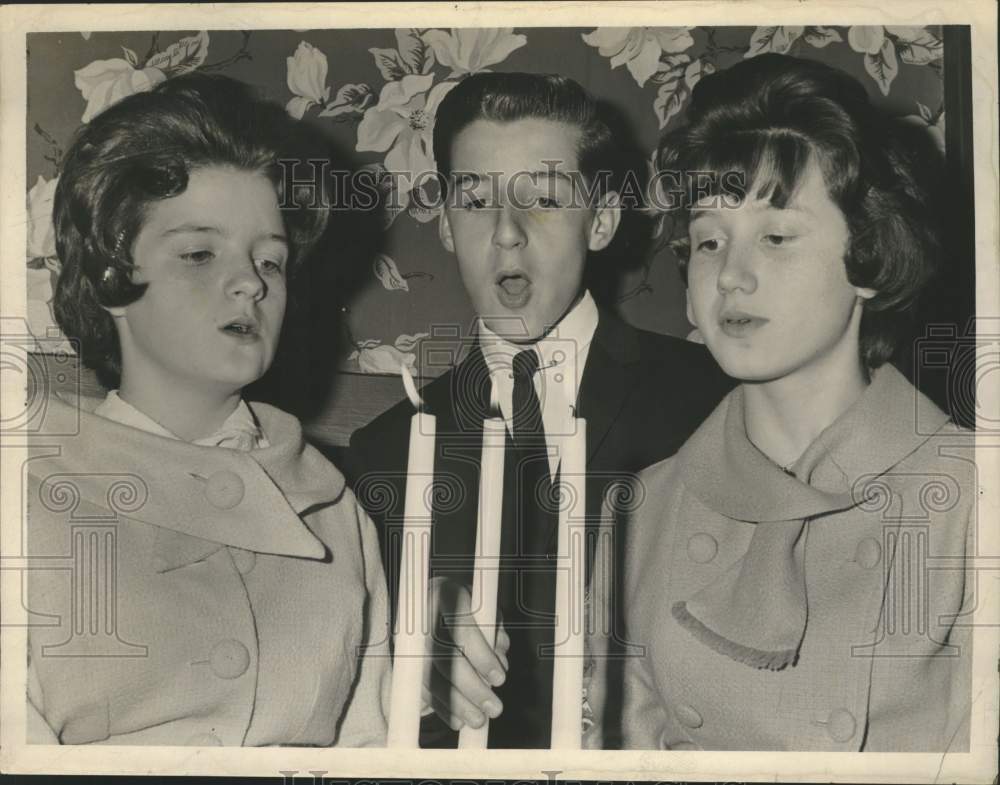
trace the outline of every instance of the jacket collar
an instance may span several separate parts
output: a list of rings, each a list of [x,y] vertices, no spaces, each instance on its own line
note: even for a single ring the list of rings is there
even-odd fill
[[[721,403],[678,453],[684,483],[706,506],[732,519],[756,522],[804,519],[858,504],[854,485],[861,476],[885,473],[922,444],[948,421],[947,415],[912,386],[892,365],[885,365],[873,372],[871,382],[858,400],[819,436],[793,466],[794,477],[785,473],[750,442],[746,432],[743,412],[744,400],[742,387],[737,387]],[[927,428],[915,428],[917,422],[926,424]]]
[[[203,559],[224,545],[260,552],[319,559],[327,557],[326,549],[298,517],[317,505],[332,503],[344,492],[344,477],[304,440],[297,419],[266,404],[256,403],[251,406],[271,446],[248,452],[199,446],[125,426],[91,413],[97,402],[83,399],[79,410],[52,396],[46,416],[52,418],[54,432],[77,434],[45,441],[58,443],[58,453],[29,463],[30,471],[42,480],[41,494],[46,494],[45,483],[55,483],[54,474],[70,480],[81,499],[117,515],[159,527],[153,565],[159,572]]]
[[[587,420],[587,449],[588,461],[593,459],[617,418],[634,383],[635,371],[638,367],[640,353],[636,332],[611,313],[599,308],[599,319],[581,380],[578,396],[578,415]]]

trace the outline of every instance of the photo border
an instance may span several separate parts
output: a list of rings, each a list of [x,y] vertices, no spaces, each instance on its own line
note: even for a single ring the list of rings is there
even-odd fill
[[[390,749],[224,748],[24,745],[25,631],[21,593],[21,475],[27,456],[26,442],[6,435],[0,453],[0,539],[3,634],[0,640],[0,769],[5,773],[173,774],[281,777],[283,772],[298,771],[300,778],[325,769],[332,777],[579,779],[796,781],[809,782],[992,782],[996,772],[998,723],[997,653],[1000,648],[1000,539],[999,522],[1000,434],[977,433],[976,461],[985,484],[979,495],[980,546],[979,585],[985,590],[975,614],[972,723],[969,754],[887,753],[492,750],[488,752]],[[664,25],[847,24],[971,25],[972,59],[974,182],[977,313],[981,324],[1000,324],[998,259],[997,8],[993,3],[953,0],[947,7],[925,0],[886,7],[828,0],[821,2],[437,3],[396,3],[152,5],[115,5],[112,13],[95,13],[96,6],[6,6],[0,9],[0,139],[3,186],[0,190],[0,271],[0,310],[6,326],[25,316],[26,136],[25,122],[26,34],[33,32],[147,30],[361,28],[515,26],[520,28]],[[1000,422],[1000,385],[982,385],[979,406],[983,421]],[[18,374],[4,373],[0,381],[3,409],[24,398],[26,381]]]

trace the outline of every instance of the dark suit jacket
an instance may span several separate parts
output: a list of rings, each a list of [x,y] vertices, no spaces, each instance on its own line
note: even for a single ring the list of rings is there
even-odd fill
[[[587,460],[586,507],[588,521],[598,522],[608,487],[673,454],[715,407],[732,385],[703,346],[673,337],[637,330],[602,309],[578,391],[578,414],[587,420]],[[487,413],[490,379],[485,360],[477,345],[460,364],[425,386],[421,392],[428,411],[437,417],[432,574],[447,573],[471,583],[471,561],[475,546],[482,422]],[[414,408],[405,400],[353,434],[345,469],[358,497],[377,524],[382,545],[393,610],[398,582],[399,534],[402,523],[410,421]],[[609,716],[604,723],[613,730],[615,719]]]

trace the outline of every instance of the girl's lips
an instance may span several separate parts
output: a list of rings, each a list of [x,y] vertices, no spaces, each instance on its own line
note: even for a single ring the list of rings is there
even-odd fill
[[[259,340],[260,336],[257,324],[249,321],[236,320],[226,324],[219,328],[221,332],[242,342],[251,342]]]
[[[719,323],[721,331],[730,337],[737,338],[745,337],[764,325],[770,320],[754,316],[740,312],[733,312],[724,315],[719,319]]]

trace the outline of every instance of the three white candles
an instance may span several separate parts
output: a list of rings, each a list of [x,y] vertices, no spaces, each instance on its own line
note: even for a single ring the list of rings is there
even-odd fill
[[[407,367],[400,369],[407,394],[417,411],[411,419],[407,474],[388,735],[388,747],[418,749],[426,639],[434,620],[428,618],[429,561],[432,512],[430,507],[434,468],[436,417],[425,413]],[[581,749],[584,646],[586,420],[569,417],[563,433],[555,436],[560,458],[557,577],[556,584],[551,749]],[[505,422],[497,416],[484,419],[472,601],[474,620],[488,642],[495,643],[504,474]],[[489,721],[480,728],[463,727],[459,737],[460,749],[486,749]]]

